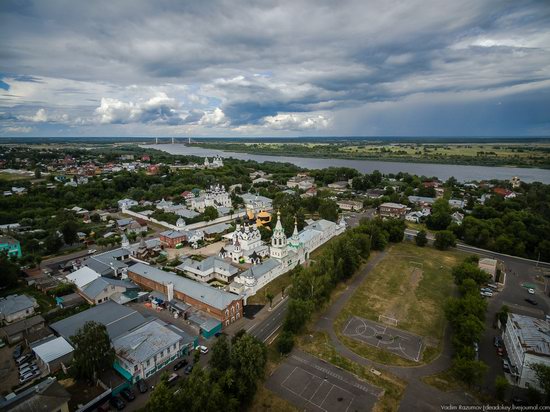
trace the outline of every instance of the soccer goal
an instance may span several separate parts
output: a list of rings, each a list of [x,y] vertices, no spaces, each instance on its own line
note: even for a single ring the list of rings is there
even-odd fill
[[[397,326],[398,324],[398,320],[395,318],[383,315],[379,315],[378,320],[381,323],[389,324],[390,325]]]

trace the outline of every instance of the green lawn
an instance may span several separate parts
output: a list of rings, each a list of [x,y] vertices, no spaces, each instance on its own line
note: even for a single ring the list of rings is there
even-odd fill
[[[278,277],[262,288],[254,295],[247,299],[247,305],[254,304],[268,304],[269,302],[266,296],[270,292],[274,297],[281,292],[283,287],[285,287],[285,296],[288,292],[288,288],[292,282],[291,276],[291,272],[288,272]]]
[[[382,363],[402,365],[417,365],[415,363],[345,336],[341,332],[348,320],[353,315],[376,321],[382,315],[398,319],[398,328],[417,334],[425,338],[424,362],[432,360],[439,354],[446,321],[443,309],[443,301],[453,293],[454,285],[450,269],[465,257],[463,253],[455,251],[440,251],[429,247],[421,248],[412,243],[405,242],[391,246],[386,256],[372,271],[364,282],[359,286],[342,311],[335,322],[335,329],[342,341],[354,351],[368,358]]]

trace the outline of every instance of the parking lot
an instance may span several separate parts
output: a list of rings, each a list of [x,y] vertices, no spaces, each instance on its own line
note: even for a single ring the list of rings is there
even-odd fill
[[[369,320],[354,316],[348,321],[342,332],[344,335],[368,344],[377,348],[385,350],[407,359],[419,362],[423,346],[421,337],[406,331],[394,328]]]
[[[496,328],[495,317],[504,305],[508,306],[511,312],[534,317],[541,319],[550,311],[549,299],[546,292],[548,279],[544,277],[545,272],[534,263],[522,261],[511,258],[502,258],[506,268],[506,283],[503,289],[487,299],[488,305],[485,326],[485,332],[479,344],[479,359],[488,365],[488,371],[485,377],[484,387],[488,390],[493,391],[496,376],[505,374],[502,364],[503,357],[498,355],[494,342],[496,336],[502,337],[502,331]],[[527,286],[534,286],[534,294],[530,294]],[[530,303],[525,300],[530,299],[537,304]]]
[[[384,391],[360,380],[353,375],[308,354],[298,351],[294,351],[285,362],[281,364],[266,382],[266,387],[302,410],[321,412],[370,411]]]

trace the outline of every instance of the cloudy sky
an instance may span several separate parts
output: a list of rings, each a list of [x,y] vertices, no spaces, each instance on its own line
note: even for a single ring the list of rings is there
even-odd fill
[[[299,1],[180,0],[130,1],[17,1],[0,1],[0,136],[299,136],[303,135],[368,136],[443,136],[550,135],[550,2],[513,0]]]

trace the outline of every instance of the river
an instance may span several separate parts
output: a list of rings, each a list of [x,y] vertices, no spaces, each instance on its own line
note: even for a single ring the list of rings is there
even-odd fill
[[[538,181],[546,184],[550,183],[550,170],[533,168],[498,167],[424,163],[413,163],[367,160],[356,160],[325,158],[312,158],[285,156],[277,156],[250,154],[208,149],[176,143],[176,144],[143,145],[139,147],[158,149],[174,155],[190,155],[210,158],[217,155],[223,158],[231,158],[243,160],[251,160],[259,162],[288,162],[307,169],[321,169],[329,167],[346,167],[353,168],[362,173],[370,173],[376,169],[385,174],[403,172],[430,177],[434,176],[440,179],[445,180],[453,176],[460,182],[487,180],[491,179],[508,180],[515,176],[528,183]]]

